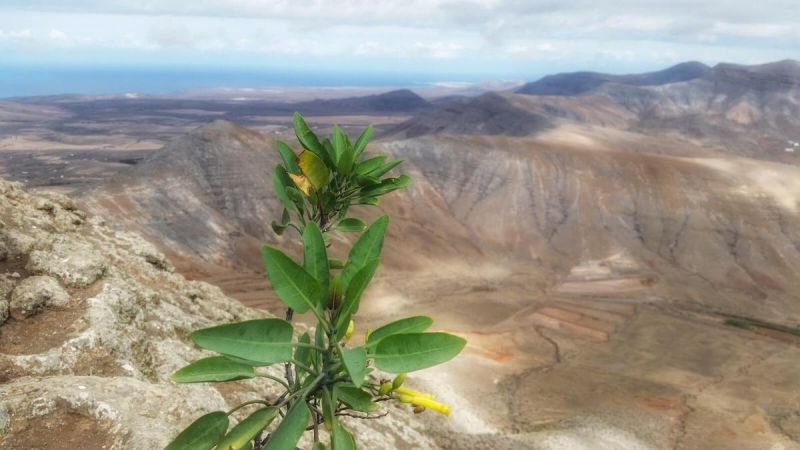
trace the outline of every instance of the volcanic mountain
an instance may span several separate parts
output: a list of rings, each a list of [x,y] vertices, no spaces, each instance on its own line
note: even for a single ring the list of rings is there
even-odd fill
[[[775,445],[795,446],[800,437],[795,398],[800,311],[800,168],[783,144],[797,133],[797,62],[759,66],[717,66],[692,79],[673,82],[607,82],[579,96],[545,96],[508,93],[449,99],[421,112],[368,149],[407,161],[401,168],[415,179],[409,190],[388,196],[381,208],[393,215],[382,270],[365,298],[361,319],[368,325],[400,315],[431,314],[441,326],[469,338],[469,353],[449,365],[446,373],[420,373],[415,379],[464,409],[449,426],[430,424],[438,437],[434,448],[555,448],[553,442],[590,442],[596,448],[770,448]],[[230,268],[228,278],[207,271],[208,278],[249,303],[278,311],[258,270],[257,244],[280,241],[267,226],[281,209],[271,194],[270,171],[278,158],[268,137],[220,120],[179,138],[138,166],[82,197],[91,210],[146,233],[187,268],[198,261]],[[334,251],[351,236],[335,236]],[[235,290],[248,282],[252,288],[245,296]]]
[[[594,72],[583,72],[565,73],[547,76],[537,81],[525,84],[516,90],[517,93],[532,95],[547,95],[570,96],[583,94],[591,91],[607,83],[611,83],[635,86],[655,86],[691,80],[704,76],[711,69],[704,64],[697,62],[685,62],[660,71],[640,74],[618,75]]]

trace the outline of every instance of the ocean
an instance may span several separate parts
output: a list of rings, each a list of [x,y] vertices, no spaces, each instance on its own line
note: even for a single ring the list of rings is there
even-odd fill
[[[150,94],[166,94],[195,89],[221,87],[313,86],[317,87],[340,86],[372,86],[425,85],[441,80],[425,75],[415,76],[406,74],[322,72],[280,69],[246,69],[199,67],[107,67],[24,65],[5,65],[0,62],[0,98],[68,94],[116,94],[132,92]]]

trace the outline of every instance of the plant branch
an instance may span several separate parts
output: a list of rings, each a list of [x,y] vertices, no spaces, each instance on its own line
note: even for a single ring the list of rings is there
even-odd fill
[[[288,390],[289,388],[290,390],[290,385],[285,381],[277,377],[267,374],[259,374],[256,376],[263,378],[269,379],[276,382],[280,384]]]

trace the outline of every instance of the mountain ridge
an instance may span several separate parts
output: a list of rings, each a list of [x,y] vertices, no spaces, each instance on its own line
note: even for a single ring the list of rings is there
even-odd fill
[[[607,83],[614,83],[638,86],[652,86],[692,80],[704,76],[712,69],[708,66],[695,60],[678,64],[662,70],[645,73],[618,75],[596,72],[585,71],[555,74],[546,76],[536,81],[528,83],[514,91],[519,94],[538,95],[574,96],[589,92]]]

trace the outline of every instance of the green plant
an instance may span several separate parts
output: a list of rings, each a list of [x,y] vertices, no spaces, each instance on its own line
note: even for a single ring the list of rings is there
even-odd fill
[[[284,208],[280,220],[271,224],[278,235],[291,228],[299,233],[303,246],[302,265],[275,248],[263,246],[262,253],[266,271],[274,290],[287,307],[286,319],[269,318],[221,325],[196,331],[189,335],[196,344],[219,355],[198,360],[174,373],[173,380],[180,383],[223,382],[263,376],[282,387],[283,393],[273,399],[254,399],[225,412],[214,412],[200,417],[180,434],[166,449],[243,449],[294,450],[305,431],[313,432],[315,450],[325,449],[319,431],[328,430],[332,450],[355,450],[357,442],[338,417],[377,418],[380,402],[393,401],[412,404],[417,412],[426,408],[449,414],[450,407],[436,401],[433,396],[404,387],[405,373],[427,368],[453,359],[463,348],[466,340],[446,333],[426,332],[433,320],[423,316],[403,318],[368,332],[362,346],[348,346],[363,293],[378,267],[389,216],[383,216],[368,226],[360,219],[346,216],[352,205],[377,205],[379,197],[409,185],[409,176],[384,177],[402,161],[388,161],[385,156],[362,157],[373,130],[369,126],[353,144],[343,130],[334,126],[331,138],[321,142],[298,113],[294,115],[294,128],[302,149],[298,156],[285,142],[276,142],[283,163],[274,168],[274,189]],[[346,262],[328,256],[329,232],[333,231],[361,233],[350,249]],[[294,313],[312,313],[316,319],[316,329],[296,336],[291,323]],[[229,415],[245,406],[258,408],[229,430]],[[283,379],[264,372],[265,365],[284,364]],[[371,366],[397,375],[393,380],[381,379]],[[265,429],[279,419],[279,423],[268,433]]]

